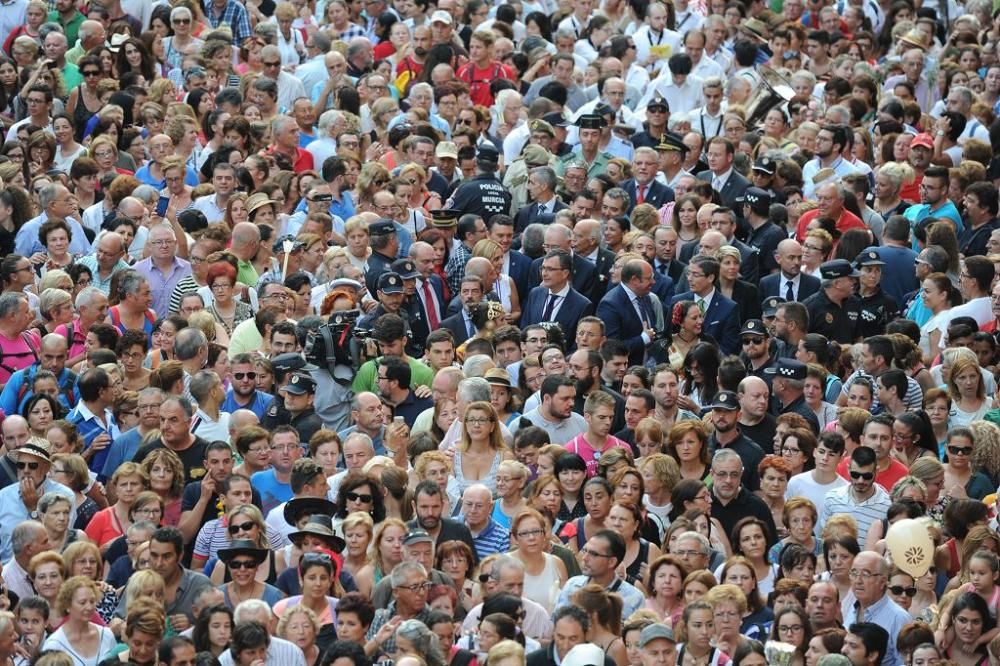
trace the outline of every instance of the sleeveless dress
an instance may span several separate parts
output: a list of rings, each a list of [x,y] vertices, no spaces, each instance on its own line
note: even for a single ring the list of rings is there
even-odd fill
[[[81,84],[77,86],[78,94],[78,100],[72,117],[74,129],[75,140],[80,143],[83,139],[83,130],[96,112],[88,109],[84,101],[84,93],[83,88],[85,84]]]
[[[524,596],[544,607],[548,613],[552,612],[557,595],[552,590],[558,591],[559,583],[559,573],[555,563],[555,556],[544,552],[545,565],[541,573],[536,576],[532,575],[525,571],[524,590]]]
[[[488,487],[495,496],[497,491],[496,484],[496,477],[499,465],[502,461],[502,454],[498,451],[495,455],[490,469],[485,478],[479,480],[465,479],[461,463],[462,457],[462,453],[460,449],[456,448],[453,462],[454,476],[458,484],[459,492],[460,497],[468,487],[475,484],[480,483]]]

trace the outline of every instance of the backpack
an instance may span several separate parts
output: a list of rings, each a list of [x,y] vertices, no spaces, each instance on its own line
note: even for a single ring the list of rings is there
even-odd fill
[[[108,312],[114,327],[118,328],[123,326],[120,316],[120,312],[117,306],[108,309]],[[144,313],[144,315],[151,327],[155,324],[155,318],[150,310],[147,309]]]
[[[37,363],[29,367],[27,373],[18,390],[16,398],[16,404],[18,407],[18,411],[21,411],[23,401],[31,394],[31,387],[39,366]],[[74,386],[75,382],[71,382],[66,386],[60,386],[61,393],[66,400],[66,404],[72,409],[76,401]]]
[[[492,72],[488,78],[480,80],[475,79],[475,66],[471,61],[458,78],[470,86],[470,96],[474,101],[480,95],[486,95],[492,97],[490,91],[490,83],[500,77],[501,69],[501,63],[494,62]]]

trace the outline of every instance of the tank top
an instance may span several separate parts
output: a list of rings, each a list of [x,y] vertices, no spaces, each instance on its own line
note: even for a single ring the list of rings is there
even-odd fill
[[[89,121],[96,111],[91,111],[86,105],[84,99],[84,93],[83,89],[85,84],[81,84],[77,86],[78,96],[78,100],[73,113],[73,120],[75,139],[78,143],[83,140],[83,130],[87,125]]]
[[[538,576],[532,575],[525,571],[524,596],[544,607],[548,613],[552,612],[556,596],[553,593],[553,589],[559,589],[559,573],[555,563],[555,556],[544,552],[545,566]]]
[[[278,575],[276,568],[274,551],[270,551],[268,555],[268,573],[267,577],[263,582],[270,585],[275,585]],[[232,582],[229,569],[225,566],[224,583]]]
[[[495,495],[497,491],[496,486],[496,477],[499,465],[502,461],[502,454],[498,451],[495,455],[489,471],[483,479],[477,480],[470,480],[465,478],[461,463],[462,453],[460,449],[456,447],[453,463],[454,475],[459,487],[459,495],[461,496],[468,487],[477,483],[485,485]]]

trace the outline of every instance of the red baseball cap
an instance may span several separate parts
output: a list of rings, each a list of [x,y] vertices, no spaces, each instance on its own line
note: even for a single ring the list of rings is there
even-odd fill
[[[932,136],[927,133],[921,133],[916,135],[910,144],[911,148],[915,146],[922,146],[933,151],[934,147],[934,141]]]

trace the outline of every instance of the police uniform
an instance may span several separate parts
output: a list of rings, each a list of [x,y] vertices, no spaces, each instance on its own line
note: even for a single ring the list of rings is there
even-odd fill
[[[399,314],[406,324],[408,337],[405,349],[407,355],[418,358],[423,357],[426,339],[431,330],[419,298],[415,293],[411,296],[405,296],[401,310]],[[410,258],[396,260],[392,265],[393,271],[397,273],[402,280],[405,294],[406,281],[410,280],[414,281],[421,276]]]
[[[755,229],[748,224],[749,229],[746,244],[757,250],[761,276],[765,276],[778,269],[778,265],[774,255],[780,242],[787,238],[787,233],[783,231],[776,225],[768,219],[759,227]],[[756,216],[767,217],[774,198],[769,191],[751,186],[745,193],[744,203]],[[765,157],[757,161],[773,162],[769,158]]]
[[[531,169],[542,166],[548,166],[554,168],[558,161],[554,156],[541,146],[536,144],[530,144],[525,146],[521,154],[509,167],[504,175],[503,184],[511,195],[511,202],[509,213],[512,217],[523,207],[529,203],[530,199],[527,190],[527,182],[529,173]]]
[[[847,298],[841,306],[830,300],[825,289],[821,289],[803,301],[810,318],[809,332],[822,334],[830,340],[843,344],[852,344],[857,337],[856,332],[861,304],[860,299],[853,295]],[[858,277],[859,275],[847,260],[840,259],[827,262],[821,265],[821,275],[823,280],[830,280],[842,277]]]
[[[773,353],[774,341],[768,338],[768,358],[764,365],[758,368],[754,369],[751,361],[745,353],[741,353],[740,357],[743,362],[747,372],[748,376],[754,376],[763,379],[770,388],[772,375],[767,370],[775,365],[775,357]],[[749,319],[744,323],[740,332],[741,337],[749,335],[762,336],[767,337],[768,335],[766,328],[762,321],[757,319]]]
[[[562,176],[571,163],[578,161],[583,163],[587,169],[587,179],[606,173],[608,164],[613,157],[611,153],[604,151],[598,151],[593,161],[587,162],[580,151],[575,150],[571,153],[561,157],[557,169],[557,175]],[[594,129],[603,130],[607,125],[606,118],[596,113],[579,116],[576,125],[581,129]]]
[[[857,337],[865,338],[884,333],[887,324],[899,316],[899,307],[896,301],[882,290],[881,286],[877,286],[875,293],[868,296],[859,296],[860,307],[856,331]],[[860,268],[866,266],[885,266],[885,262],[881,260],[876,250],[866,249],[855,259],[855,267]]]
[[[298,432],[301,443],[308,443],[314,434],[323,427],[323,422],[312,405],[295,416],[285,407],[283,398],[279,407],[276,403],[280,400],[277,395],[266,413],[261,425],[267,430],[271,430],[280,425],[290,425]],[[307,393],[315,395],[316,387],[316,381],[308,374],[295,372],[283,390],[289,393],[301,395]]]
[[[787,405],[781,405],[779,400],[772,395],[771,410],[773,415],[778,416],[782,414],[793,413],[801,415],[810,425],[815,434],[819,434],[819,423],[817,417],[804,401],[804,396],[800,396]],[[779,377],[797,381],[804,382],[807,376],[807,368],[806,364],[795,359],[779,359],[767,372],[772,378]]]
[[[367,260],[367,270],[365,274],[365,281],[373,297],[377,297],[375,287],[381,275],[390,270],[390,265],[397,258],[385,255],[373,249],[372,253]],[[382,219],[371,223],[368,228],[369,236],[382,236],[397,232],[392,220]]]
[[[400,294],[404,292],[403,281],[400,275],[392,270],[390,265],[390,270],[382,274],[378,279],[376,286],[376,297],[379,290],[385,294]],[[381,302],[370,312],[358,319],[357,327],[363,329],[371,329],[377,319],[388,312]],[[408,319],[408,313],[404,303],[400,310],[397,314],[403,319],[409,332],[410,326]]]
[[[480,146],[477,155],[477,168],[488,173],[482,173],[462,182],[447,203],[447,208],[458,210],[463,214],[475,214],[487,222],[496,214],[509,214],[512,198],[500,180],[495,174],[499,161],[499,153],[491,146]]]

